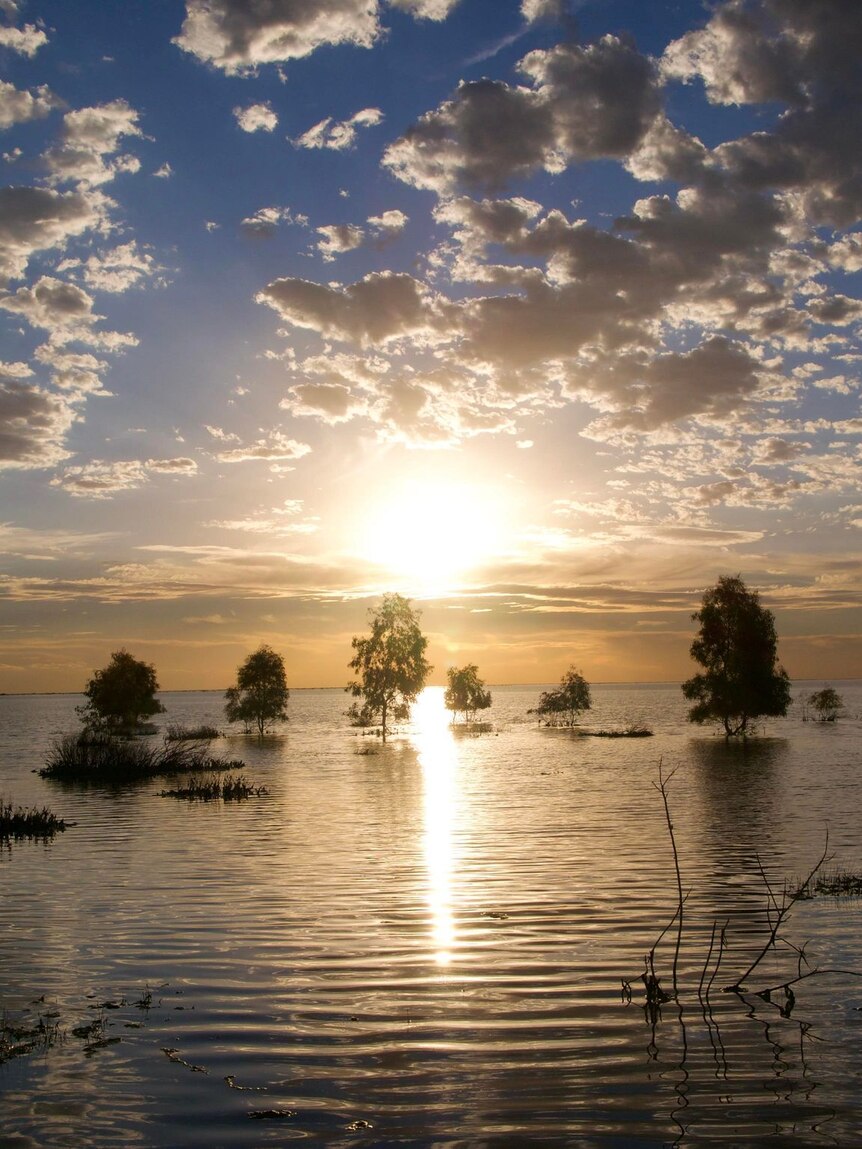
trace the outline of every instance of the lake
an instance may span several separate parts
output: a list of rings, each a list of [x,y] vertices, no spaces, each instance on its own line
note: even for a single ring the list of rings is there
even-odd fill
[[[687,723],[679,685],[595,685],[588,729],[648,722],[654,738],[606,740],[538,726],[527,714],[541,687],[495,687],[488,734],[452,731],[437,688],[424,692],[407,729],[385,745],[347,725],[342,690],[296,690],[284,732],[263,742],[235,733],[213,744],[214,752],[244,759],[246,776],[269,792],[241,803],[191,803],[158,796],[164,781],[112,790],[50,783],[35,775],[54,736],[76,728],[75,696],[0,696],[0,796],[25,805],[44,804],[75,825],[49,843],[0,845],[0,1004],[8,1023],[44,1016],[56,1030],[45,1047],[0,1065],[0,1147],[259,1146],[304,1141],[332,1146],[513,1147],[521,1145],[609,1147],[862,1145],[862,978],[825,973],[779,988],[808,968],[862,970],[862,901],[821,897],[798,902],[780,934],[794,945],[766,955],[740,994],[721,992],[747,968],[769,934],[767,879],[779,900],[783,882],[804,876],[830,839],[831,867],[862,868],[862,682],[835,683],[848,708],[836,724],[803,723],[798,706],[744,748]],[[662,762],[686,895],[677,998],[651,1009],[645,1000],[644,958],[677,909],[676,876],[658,779]],[[223,725],[219,693],[165,693],[163,723]],[[655,972],[669,991],[678,926],[673,922],[655,953]],[[709,952],[714,922],[726,937],[719,972]],[[795,699],[823,684],[794,684]]]

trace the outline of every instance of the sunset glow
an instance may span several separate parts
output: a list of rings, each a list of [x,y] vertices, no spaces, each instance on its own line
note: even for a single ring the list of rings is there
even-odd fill
[[[862,663],[860,511],[862,315],[862,172],[858,144],[858,4],[723,0],[709,6],[615,0],[310,0],[304,2],[5,0],[0,4],[0,506],[0,691],[77,691],[120,645],[155,664],[163,688],[223,688],[243,657],[263,641],[283,652],[291,686],[339,684],[364,613],[390,589],[420,599],[437,683],[453,645],[506,681],[551,681],[575,657],[589,679],[680,680],[688,674],[692,611],[719,575],[740,575],[775,613],[782,659],[793,679],[858,676]]]

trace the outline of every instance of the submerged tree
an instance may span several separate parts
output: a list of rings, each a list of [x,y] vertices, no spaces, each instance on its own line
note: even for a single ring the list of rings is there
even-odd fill
[[[262,645],[258,650],[249,656],[237,670],[237,684],[226,691],[225,714],[228,722],[243,721],[247,730],[256,725],[260,738],[274,721],[287,719],[287,706],[289,695],[283,657],[266,645]]]
[[[559,687],[556,691],[543,692],[540,696],[539,706],[530,712],[547,719],[551,724],[574,726],[580,713],[591,708],[591,697],[589,685],[581,674],[572,665],[561,678]]]
[[[391,723],[407,720],[409,707],[421,691],[432,668],[424,658],[428,639],[420,632],[419,613],[410,607],[410,600],[398,594],[385,594],[379,609],[369,611],[370,634],[366,637],[353,637],[352,644],[355,654],[349,665],[359,679],[345,687],[354,697],[365,699],[360,707],[355,703],[348,713],[357,725],[370,725],[379,720],[384,742]]]
[[[485,689],[485,683],[478,675],[478,667],[472,663],[461,668],[451,667],[447,669],[448,685],[444,695],[445,707],[456,714],[463,713],[465,722],[474,722],[477,711],[489,708],[492,703],[491,693]]]
[[[753,720],[762,716],[784,716],[790,702],[790,683],[786,671],[777,664],[777,641],[773,614],[760,605],[758,593],[747,588],[740,577],[723,576],[703,596],[701,609],[691,617],[700,623],[700,630],[691,647],[691,655],[705,670],[682,684],[684,697],[696,704],[689,710],[689,720],[697,723],[716,722],[722,725],[726,737],[748,735]]]
[[[95,672],[83,691],[88,703],[76,709],[87,729],[112,733],[133,732],[142,720],[164,711],[164,706],[154,697],[159,688],[154,667],[133,657],[128,651],[122,649],[113,653],[107,666]]]
[[[807,702],[815,712],[819,721],[824,722],[835,722],[844,707],[844,703],[842,698],[834,688],[825,687],[821,690],[808,695]]]

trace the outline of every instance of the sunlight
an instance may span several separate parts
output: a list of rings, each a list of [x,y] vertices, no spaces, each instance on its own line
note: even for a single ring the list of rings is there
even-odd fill
[[[503,517],[499,498],[490,491],[464,484],[413,482],[403,485],[397,493],[377,504],[361,524],[362,538],[360,552],[365,559],[388,570],[393,577],[409,582],[408,591],[440,594],[447,590],[470,570],[491,559],[500,547]]]
[[[443,687],[426,687],[413,707],[412,715],[423,778],[424,851],[428,878],[428,898],[436,962],[441,965],[449,965],[457,939],[452,903],[452,886],[455,858],[453,843],[453,827],[457,796],[457,757],[455,741],[449,728],[450,716],[443,703]]]

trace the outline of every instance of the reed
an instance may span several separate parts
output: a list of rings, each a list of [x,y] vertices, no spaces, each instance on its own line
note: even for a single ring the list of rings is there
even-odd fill
[[[181,785],[176,788],[161,791],[159,796],[183,799],[208,801],[218,799],[226,801],[246,799],[253,796],[257,797],[267,794],[266,788],[249,783],[244,775],[230,773],[224,774],[214,773],[204,777],[191,776]]]
[[[67,828],[67,823],[50,811],[47,806],[28,808],[14,805],[10,802],[0,800],[0,840],[31,838],[48,839]]]
[[[183,741],[209,741],[220,737],[220,731],[215,727],[204,724],[190,729],[179,724],[169,724],[166,728],[164,737],[166,742]]]
[[[39,772],[42,777],[72,782],[103,782],[115,784],[148,779],[156,776],[205,771],[218,771],[231,767],[243,766],[243,762],[222,760],[209,754],[207,745],[191,745],[184,741],[153,744],[101,735],[84,734],[66,735],[55,741],[48,755],[46,766]]]

